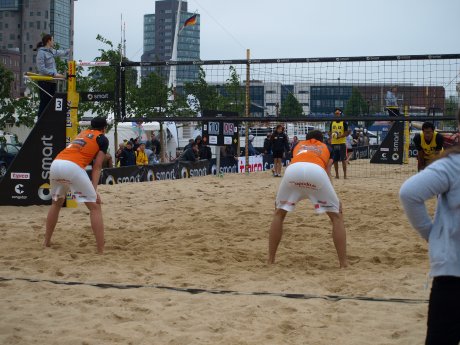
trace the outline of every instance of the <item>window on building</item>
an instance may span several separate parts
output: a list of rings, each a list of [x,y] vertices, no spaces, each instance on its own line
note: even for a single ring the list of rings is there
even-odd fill
[[[13,33],[11,33],[9,37],[10,40],[15,40],[15,34]]]
[[[41,27],[40,23],[41,25],[41,22],[39,21],[36,22],[37,29],[40,29]]]
[[[3,28],[3,22],[0,22],[0,30],[4,29]]]
[[[4,26],[6,30],[9,26],[8,23],[5,23]]]
[[[44,28],[46,31],[47,27],[47,23],[45,20],[44,24]]]
[[[309,91],[305,90],[301,90],[297,93],[302,94],[309,94]]]
[[[30,16],[33,16],[34,14],[34,12],[32,10],[30,13]]]
[[[47,9],[45,12],[45,19],[48,19],[49,14]]]
[[[41,12],[39,11],[37,11],[37,16],[41,16]]]
[[[33,22],[29,22],[29,28],[33,28],[34,27],[34,23]]]

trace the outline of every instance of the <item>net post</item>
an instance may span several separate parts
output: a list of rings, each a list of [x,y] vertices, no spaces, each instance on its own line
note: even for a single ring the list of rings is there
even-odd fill
[[[250,116],[250,49],[246,49],[246,60],[247,58],[246,67],[246,101],[245,116],[248,117]],[[249,138],[249,123],[245,122],[246,126],[245,127],[245,173],[249,175],[249,154],[248,150]]]
[[[409,154],[410,134],[410,123],[409,121],[405,121],[404,128],[404,156],[403,163],[408,165],[409,161]],[[408,107],[406,104],[404,107],[404,115],[406,118],[409,117]]]
[[[68,71],[67,94],[67,109],[66,118],[66,146],[77,136],[78,132],[78,114],[79,95],[76,89],[76,63],[73,59],[72,61],[68,61]],[[77,203],[72,194],[69,192],[66,197],[66,207],[73,208],[77,208]]]

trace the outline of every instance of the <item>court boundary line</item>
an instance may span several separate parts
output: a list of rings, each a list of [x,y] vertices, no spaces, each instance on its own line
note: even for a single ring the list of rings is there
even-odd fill
[[[428,300],[424,299],[392,298],[356,296],[335,295],[331,294],[321,295],[298,293],[288,293],[261,291],[257,292],[246,292],[233,290],[217,289],[189,288],[176,287],[158,284],[132,284],[85,282],[77,281],[70,281],[47,279],[16,277],[0,277],[0,282],[15,281],[23,281],[31,283],[43,282],[57,285],[80,286],[90,286],[98,288],[107,289],[111,288],[120,290],[129,289],[149,288],[154,289],[188,293],[193,295],[198,294],[230,295],[237,296],[263,296],[280,297],[292,299],[302,299],[306,300],[313,299],[321,299],[333,302],[348,300],[375,302],[401,303],[408,304],[427,304]]]

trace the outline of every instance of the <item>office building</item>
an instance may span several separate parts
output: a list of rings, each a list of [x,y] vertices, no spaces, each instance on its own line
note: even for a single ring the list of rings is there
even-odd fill
[[[155,14],[144,14],[144,50],[141,61],[169,61],[172,57],[174,36],[176,24],[177,12],[179,1],[175,0],[164,0],[155,2]],[[183,61],[200,60],[200,17],[197,13],[196,23],[182,29],[179,34],[178,44],[177,59]],[[177,83],[195,80],[198,75],[198,66],[178,66],[177,71]],[[179,28],[182,28],[185,21],[195,14],[187,11],[187,2],[182,0],[181,7],[181,18]],[[143,68],[142,75],[145,76],[152,68]],[[165,74],[160,72],[161,76]]]
[[[42,35],[48,33],[53,36],[56,44],[62,49],[73,49],[73,34],[74,0],[0,0],[0,49],[3,51],[12,51],[13,56],[19,52],[20,56],[20,72],[21,76],[27,72],[36,72],[36,51],[33,50],[41,39]],[[23,78],[20,78],[22,92],[24,88]]]

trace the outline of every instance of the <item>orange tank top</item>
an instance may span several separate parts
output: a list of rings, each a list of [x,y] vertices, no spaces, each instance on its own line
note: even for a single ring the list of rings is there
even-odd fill
[[[85,169],[88,164],[90,164],[100,150],[96,138],[103,133],[97,130],[89,129],[83,131],[62,151],[57,155],[56,159],[61,160],[66,160],[74,162],[82,168]]]
[[[313,163],[319,165],[326,170],[327,165],[330,158],[330,153],[327,145],[315,139],[314,139],[300,141],[295,147],[293,153],[293,157],[290,163],[303,162],[308,162]]]

